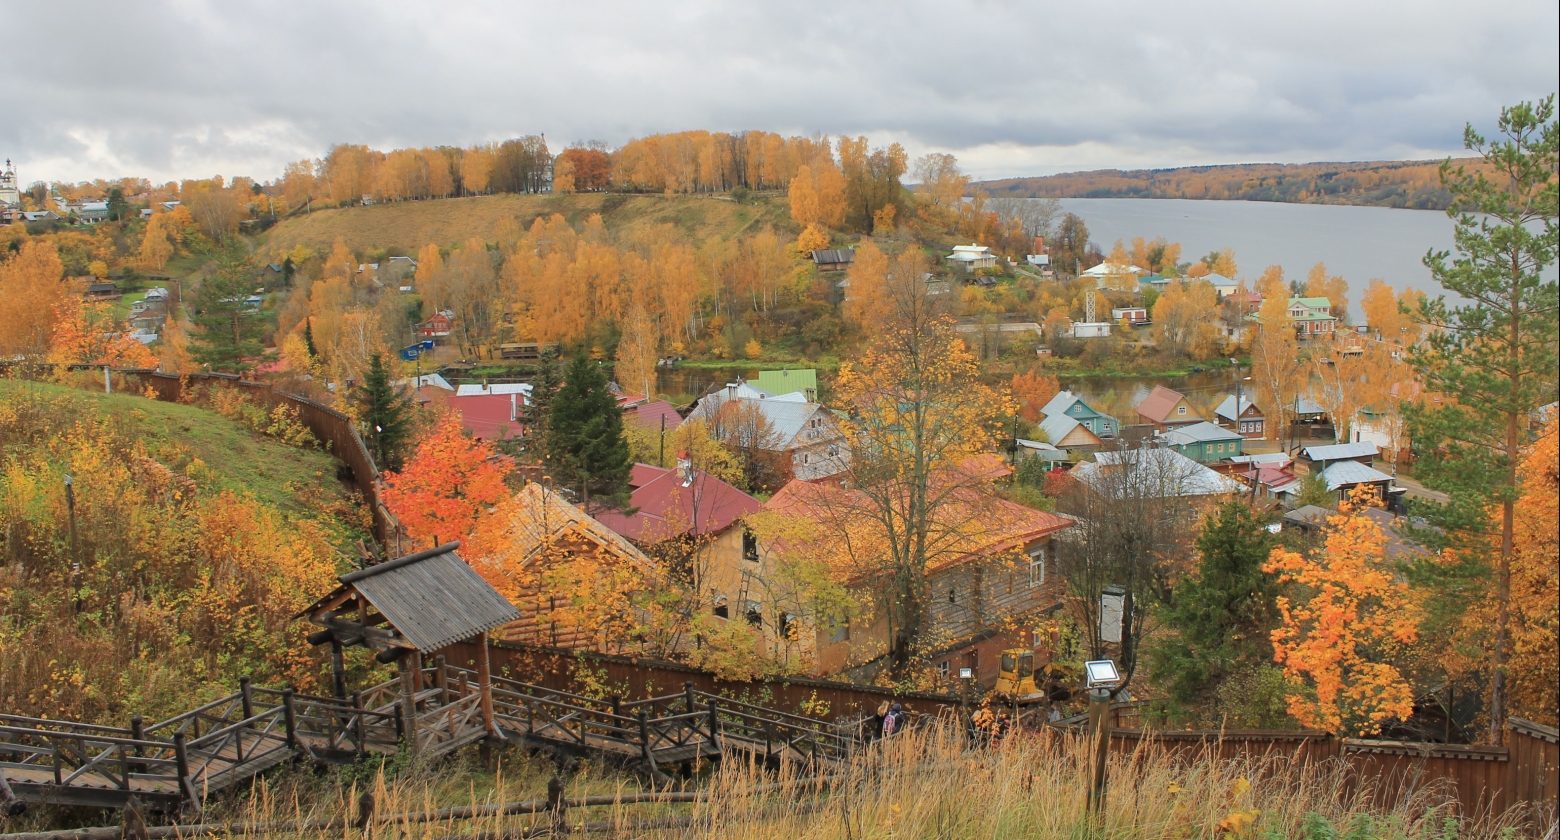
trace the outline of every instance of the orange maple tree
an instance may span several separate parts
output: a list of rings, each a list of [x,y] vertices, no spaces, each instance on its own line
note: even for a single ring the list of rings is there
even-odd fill
[[[488,442],[471,438],[465,432],[458,413],[446,412],[419,444],[400,472],[385,475],[384,503],[400,521],[407,534],[419,544],[463,538],[474,531],[479,516],[508,495],[505,479],[513,467],[510,459],[497,453]]]
[[[1031,423],[1037,423],[1041,418],[1041,409],[1061,390],[1056,376],[1036,371],[1014,374],[1011,385],[1012,394],[1019,403],[1021,415]]]
[[[1303,726],[1354,735],[1375,733],[1388,718],[1407,719],[1413,711],[1413,692],[1401,670],[1392,662],[1418,639],[1419,610],[1406,583],[1396,577],[1385,558],[1386,536],[1380,525],[1363,515],[1370,499],[1368,490],[1357,490],[1329,520],[1325,546],[1302,555],[1281,547],[1274,549],[1264,570],[1297,587],[1294,596],[1278,598],[1282,622],[1272,635],[1276,660],[1300,690],[1288,697],[1289,711]]]

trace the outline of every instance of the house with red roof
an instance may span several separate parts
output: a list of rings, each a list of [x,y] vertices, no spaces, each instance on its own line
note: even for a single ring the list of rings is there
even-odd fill
[[[478,439],[495,441],[520,437],[523,433],[521,419],[525,404],[523,396],[517,393],[503,394],[453,395],[444,397],[446,406],[459,412],[465,429]]]
[[[979,464],[970,465],[977,473],[957,476],[958,487],[939,494],[939,544],[926,569],[928,635],[944,642],[932,655],[933,664],[952,686],[962,668],[969,668],[984,687],[995,683],[1001,651],[1014,647],[1035,648],[1049,643],[1023,621],[1060,604],[1066,593],[1056,569],[1055,538],[1074,523],[1070,518],[1005,501],[990,491]],[[802,660],[817,677],[847,672],[865,679],[886,663],[893,637],[886,606],[893,593],[886,569],[886,541],[882,527],[869,512],[874,506],[866,493],[829,484],[791,481],[764,505],[764,512],[783,522],[785,535],[761,546],[766,567],[795,557],[824,562],[860,610],[852,617],[781,616],[782,622],[803,621],[800,630],[786,635],[798,641]]]
[[[1156,432],[1162,433],[1175,427],[1203,422],[1204,418],[1188,403],[1184,395],[1163,386],[1156,386],[1144,400],[1137,406],[1136,410],[1141,422],[1154,425]]]
[[[629,513],[611,510],[596,513],[598,521],[641,548],[678,543],[677,550],[670,552],[671,572],[682,578],[685,584],[702,593],[721,593],[717,604],[712,594],[710,608],[714,614],[738,620],[745,618],[762,625],[762,608],[755,620],[743,598],[744,582],[761,573],[757,541],[743,520],[759,512],[762,504],[754,497],[691,464],[685,453],[679,453],[678,466],[670,470],[638,462],[631,468]]]

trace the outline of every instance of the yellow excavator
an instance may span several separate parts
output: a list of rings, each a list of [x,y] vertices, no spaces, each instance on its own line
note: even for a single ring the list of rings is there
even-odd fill
[[[1034,670],[1034,651],[1020,648],[1006,650],[1001,653],[999,675],[995,688],[996,695],[1007,703],[1018,704],[1033,702],[1043,699],[1044,695],[1036,686]]]
[[[1019,648],[1002,651],[1000,662],[999,676],[994,691],[995,695],[1007,704],[1026,705],[1044,700],[1065,701],[1071,696],[1071,685],[1076,682],[1078,676],[1073,669],[1055,661],[1050,661],[1037,671],[1034,665],[1034,651],[1027,649]]]

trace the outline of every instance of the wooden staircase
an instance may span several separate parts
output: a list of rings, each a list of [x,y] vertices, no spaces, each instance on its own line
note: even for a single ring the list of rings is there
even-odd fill
[[[417,670],[409,697],[400,678],[356,692],[350,699],[319,697],[284,689],[254,687],[242,679],[239,691],[148,727],[135,717],[128,728],[0,714],[0,813],[17,813],[28,802],[123,808],[132,796],[161,812],[198,812],[205,797],[296,757],[323,763],[349,763],[367,755],[391,755],[403,746],[432,759],[483,739],[617,759],[642,766],[654,776],[664,777],[663,766],[732,755],[769,764],[796,763],[815,768],[844,759],[858,740],[828,723],[693,690],[634,701],[602,700],[497,677],[492,680],[492,730],[486,721],[475,672],[444,664],[440,656],[432,667]]]

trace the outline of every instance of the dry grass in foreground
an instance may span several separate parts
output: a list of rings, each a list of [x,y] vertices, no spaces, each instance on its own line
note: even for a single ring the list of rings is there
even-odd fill
[[[1406,838],[1437,840],[1543,835],[1551,826],[1515,826],[1512,820],[1458,820],[1450,796],[1434,790],[1417,792],[1390,810],[1371,805],[1372,790],[1351,788],[1333,767],[1290,767],[1286,756],[1243,762],[1178,761],[1153,749],[1114,759],[1106,814],[1092,821],[1085,812],[1087,755],[1076,739],[1052,735],[1014,739],[993,750],[973,749],[950,728],[907,733],[863,752],[855,761],[820,780],[802,777],[789,768],[777,774],[734,763],[711,769],[697,783],[709,800],[690,804],[662,803],[571,808],[565,818],[577,837],[585,826],[611,837],[761,839],[820,838],[862,840],[878,838],[1230,838]],[[382,816],[457,806],[544,799],[553,764],[512,751],[496,773],[458,772],[450,766],[407,770],[388,780],[382,772],[367,782]],[[208,813],[208,818],[269,822],[354,815],[361,789],[343,778],[333,785],[298,773],[279,785],[262,785]],[[549,816],[523,814],[383,826],[374,837],[439,837],[487,833],[512,837],[545,835]],[[632,777],[588,763],[569,780],[566,796],[626,795],[647,790]],[[340,827],[296,836],[342,838]],[[356,840],[362,833],[348,828],[345,837]]]

